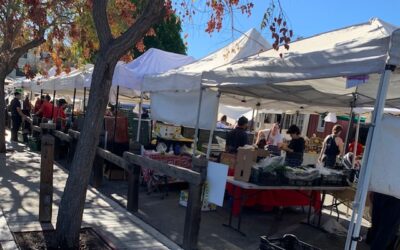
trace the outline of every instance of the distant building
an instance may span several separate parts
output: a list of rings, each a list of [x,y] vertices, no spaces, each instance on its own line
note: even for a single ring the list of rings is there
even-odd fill
[[[30,51],[22,56],[19,60],[17,66],[17,68],[13,70],[11,74],[9,74],[9,77],[13,78],[20,77],[24,76],[23,67],[27,64],[31,65],[32,69],[36,69],[39,64],[43,63],[45,57],[50,55],[47,53],[40,53],[40,55],[34,53],[34,50],[30,50]]]

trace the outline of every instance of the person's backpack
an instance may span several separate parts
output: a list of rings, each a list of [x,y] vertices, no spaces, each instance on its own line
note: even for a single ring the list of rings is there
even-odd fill
[[[327,140],[326,143],[326,148],[324,153],[327,155],[338,155],[340,152],[339,147],[337,145],[335,140],[335,136],[331,135],[330,135]]]

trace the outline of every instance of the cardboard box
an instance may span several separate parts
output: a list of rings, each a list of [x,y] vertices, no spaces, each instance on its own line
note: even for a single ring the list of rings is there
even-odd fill
[[[270,154],[269,151],[262,149],[256,149],[257,153],[257,157],[262,157],[264,158],[269,157]]]
[[[177,137],[181,135],[181,127],[179,126],[170,125],[166,124],[157,123],[155,126],[155,133],[159,136],[165,138],[173,138]]]
[[[254,164],[256,164],[257,155],[257,151],[253,149],[247,149],[239,148],[238,150],[234,178],[236,180],[247,182],[249,181],[251,173],[251,169]]]
[[[224,164],[229,166],[229,168],[232,172],[232,174],[234,170],[236,165],[236,154],[232,154],[224,152],[222,152],[221,155],[220,159],[220,163]]]

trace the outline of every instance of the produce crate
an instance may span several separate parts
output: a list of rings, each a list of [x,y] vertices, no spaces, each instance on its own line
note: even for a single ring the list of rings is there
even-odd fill
[[[311,180],[292,179],[287,178],[289,179],[288,180],[287,185],[292,186],[319,186],[317,185],[321,182],[317,179]]]
[[[348,175],[342,174],[344,175],[335,174],[331,174],[333,175],[322,175],[321,178],[321,186],[348,186],[349,184],[348,179]]]
[[[289,171],[287,171],[286,173],[285,171],[285,176],[287,179],[287,184],[290,186],[318,186],[320,183],[320,177],[319,173],[314,172],[310,173],[308,173],[305,175],[298,175]]]
[[[261,169],[252,168],[251,172],[250,181],[252,183],[262,186],[276,186],[283,185],[287,183],[287,178],[284,177],[283,173],[280,172],[274,173],[264,171]]]
[[[285,235],[281,238],[273,238],[269,239],[269,238],[265,236],[261,236],[260,238],[261,240],[259,249],[262,250],[321,250],[318,248],[313,246],[299,240],[295,235],[288,234],[286,235]]]

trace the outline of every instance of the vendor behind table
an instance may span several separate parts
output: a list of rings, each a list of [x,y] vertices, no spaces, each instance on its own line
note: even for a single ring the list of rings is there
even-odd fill
[[[325,139],[323,143],[322,149],[318,160],[319,162],[323,162],[325,167],[331,167],[335,166],[337,156],[342,157],[344,154],[344,143],[340,135],[341,134],[343,129],[341,125],[336,124],[333,128],[332,130],[332,134],[328,135]]]
[[[287,131],[287,135],[288,133],[291,137],[293,139],[290,141],[288,145],[287,144],[283,144],[282,146],[282,150],[286,151],[286,153],[285,164],[289,166],[294,167],[301,166],[303,162],[303,158],[305,147],[305,142],[304,138],[300,136],[301,133],[299,128],[295,125],[291,125]]]
[[[239,118],[236,128],[228,133],[227,135],[226,142],[226,151],[229,153],[237,153],[237,148],[242,147],[247,144],[248,140],[248,136],[246,132],[246,131],[248,124],[248,119],[243,116]]]
[[[220,120],[220,121],[217,122],[216,127],[218,129],[228,129],[232,127],[230,125],[227,121],[227,116],[225,115],[223,115]]]
[[[264,149],[264,148],[269,151],[271,155],[276,156],[280,156],[281,154],[281,149],[283,142],[283,137],[281,133],[280,132],[280,127],[278,123],[274,123],[271,128],[271,129],[260,130],[257,137],[256,144],[260,149]]]

